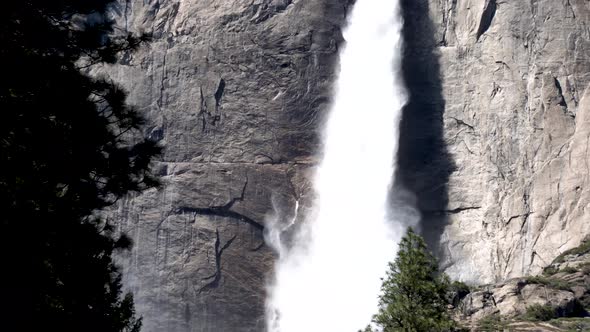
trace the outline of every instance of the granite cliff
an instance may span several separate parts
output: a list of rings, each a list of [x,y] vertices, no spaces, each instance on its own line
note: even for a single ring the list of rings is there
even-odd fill
[[[578,245],[589,232],[588,147],[590,100],[590,31],[587,25],[590,18],[590,5],[587,1],[569,0],[504,1],[484,0],[408,1],[406,5],[407,41],[406,74],[408,84],[415,97],[408,107],[402,141],[405,148],[399,158],[404,167],[399,178],[416,193],[423,216],[423,228],[432,242],[437,244],[447,272],[453,277],[472,283],[492,282],[539,272],[562,252]]]
[[[276,256],[263,240],[267,223],[293,220],[305,214],[311,196],[309,179],[315,165],[322,120],[329,105],[339,46],[344,42],[340,33],[352,0],[263,0],[241,1],[211,0],[123,0],[112,10],[122,30],[150,32],[154,39],[135,53],[123,55],[116,66],[99,69],[129,91],[129,101],[139,107],[149,120],[148,134],[166,148],[156,167],[163,180],[163,187],[123,201],[109,217],[135,241],[134,251],[121,257],[126,285],[135,293],[138,312],[144,316],[144,331],[261,331],[264,327],[265,284]],[[542,0],[520,1],[478,0],[404,0],[406,51],[404,61],[404,74],[411,97],[403,115],[397,180],[410,191],[422,216],[421,229],[442,258],[445,269],[452,277],[477,285],[541,272],[560,253],[577,246],[589,232],[588,144],[590,129],[590,3],[585,0]]]
[[[147,134],[159,141],[166,151],[155,167],[163,179],[164,187],[125,200],[110,218],[135,241],[133,252],[121,258],[126,278],[125,283],[135,294],[137,310],[144,316],[144,331],[261,331],[264,327],[265,285],[276,254],[264,243],[264,224],[273,220],[286,220],[304,212],[309,193],[308,172],[313,165],[318,142],[317,127],[329,102],[338,49],[342,42],[341,31],[348,5],[346,1],[301,1],[279,0],[231,1],[123,1],[113,10],[123,30],[152,33],[152,41],[137,52],[123,55],[118,66],[103,69],[129,92],[129,101],[139,107],[151,122]],[[301,211],[295,211],[296,201],[301,201]]]

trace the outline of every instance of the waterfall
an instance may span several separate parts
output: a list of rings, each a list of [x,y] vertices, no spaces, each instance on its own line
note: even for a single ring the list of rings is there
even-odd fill
[[[402,23],[399,0],[357,0],[349,16],[348,27],[344,30],[345,46],[340,53],[340,68],[333,102],[323,134],[323,155],[313,183],[318,197],[312,213],[301,227],[290,250],[286,252],[279,243],[275,232],[271,244],[281,248],[274,281],[270,287],[267,302],[267,325],[270,332],[354,332],[365,327],[377,311],[380,286],[389,262],[394,259],[397,243],[404,229],[400,221],[395,220],[396,212],[388,210],[388,195],[392,186],[397,150],[399,119],[406,99],[401,77]]]

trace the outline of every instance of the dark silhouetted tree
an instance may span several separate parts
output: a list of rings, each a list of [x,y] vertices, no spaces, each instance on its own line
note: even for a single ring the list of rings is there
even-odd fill
[[[158,184],[150,171],[150,161],[160,150],[155,144],[143,138],[141,131],[142,119],[133,109],[125,104],[126,94],[109,80],[90,77],[83,72],[97,63],[114,63],[117,53],[134,49],[143,39],[116,32],[105,14],[113,0],[8,0],[3,2],[0,14],[0,63],[3,68],[0,77],[0,213],[0,255],[2,270],[0,296],[2,304],[2,331],[138,331],[142,322],[135,317],[132,297],[121,293],[121,277],[112,259],[113,252],[130,246],[130,241],[123,236],[117,236],[112,227],[94,213],[110,205],[129,192],[138,192]]]

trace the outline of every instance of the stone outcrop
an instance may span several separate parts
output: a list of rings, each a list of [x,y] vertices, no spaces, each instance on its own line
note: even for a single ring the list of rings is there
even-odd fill
[[[105,73],[129,91],[129,102],[137,106],[148,118],[147,134],[160,142],[166,151],[155,166],[163,181],[163,187],[126,200],[108,217],[134,240],[134,250],[121,258],[126,285],[134,292],[137,310],[143,316],[145,332],[164,331],[261,331],[264,327],[265,286],[276,255],[264,242],[264,226],[267,221],[288,220],[304,213],[309,191],[308,174],[315,161],[318,142],[318,127],[330,99],[338,49],[342,41],[341,31],[349,1],[330,0],[312,1],[282,0],[229,1],[148,0],[123,0],[112,10],[122,30],[151,33],[152,41],[134,53],[124,54],[115,67],[96,69],[96,73]],[[299,211],[295,211],[296,201],[301,202]]]
[[[129,101],[140,109],[150,121],[146,132],[166,149],[156,167],[163,180],[163,187],[125,200],[108,216],[136,242],[133,251],[121,257],[126,285],[134,292],[138,311],[144,318],[144,331],[262,331],[265,287],[275,256],[264,240],[264,228],[269,222],[291,220],[304,214],[311,197],[309,179],[315,162],[322,120],[330,100],[338,50],[342,43],[341,29],[352,0],[255,0],[251,1],[205,0],[121,0],[113,11],[122,31],[150,32],[154,39],[135,53],[123,54],[118,65],[100,69],[129,91]],[[561,252],[578,245],[590,230],[588,147],[590,132],[590,3],[585,0],[543,0],[521,1],[477,0],[403,0],[406,44],[404,74],[411,97],[404,113],[400,143],[398,180],[414,194],[422,217],[422,231],[442,256],[444,269],[453,277],[471,283],[480,284],[538,273]],[[502,292],[512,295],[519,286],[510,281]]]
[[[560,329],[571,323],[578,323],[572,317],[587,321],[590,304],[590,243],[586,242],[581,246],[573,249],[559,256],[546,268],[541,276],[517,278],[490,285],[480,286],[455,299],[454,306],[455,317],[464,327],[469,327],[474,331],[485,330],[485,324],[496,323],[495,330],[505,330],[500,326],[511,327],[507,330],[521,330],[554,331],[577,330],[579,329]],[[548,323],[533,323],[539,319],[531,308],[535,306],[550,311],[553,320]],[[584,322],[583,326],[582,330],[588,327],[588,322]],[[559,321],[563,317],[571,318]]]
[[[446,271],[457,279],[478,284],[538,273],[560,253],[579,244],[590,231],[589,155],[590,109],[590,3],[583,0],[498,1],[494,0],[406,0],[406,79],[415,98],[406,111],[401,139],[404,144],[400,157],[403,168],[399,177],[416,195],[424,217],[423,229],[431,243],[437,246]]]
[[[506,317],[514,317],[525,314],[528,306],[535,305],[551,305],[559,308],[560,312],[565,316],[574,312],[576,308],[576,298],[574,292],[570,290],[556,289],[546,285],[531,283],[524,279],[513,279],[471,293],[464,298],[459,308],[462,316],[469,321],[478,321],[486,317],[493,315],[500,315]]]

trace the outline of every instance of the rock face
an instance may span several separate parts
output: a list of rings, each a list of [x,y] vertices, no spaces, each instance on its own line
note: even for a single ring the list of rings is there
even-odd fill
[[[121,258],[127,285],[134,292],[139,313],[144,316],[144,331],[263,331],[265,284],[272,270],[274,252],[264,243],[264,229],[269,222],[290,220],[304,214],[310,198],[309,176],[315,163],[322,120],[330,100],[338,49],[342,42],[341,30],[351,0],[122,0],[113,10],[122,30],[150,32],[154,39],[137,52],[123,55],[118,65],[96,71],[108,74],[130,92],[129,102],[138,106],[149,120],[148,134],[163,145],[166,151],[156,166],[164,181],[163,187],[126,200],[108,216],[135,240],[134,250]],[[404,74],[411,97],[403,116],[397,179],[414,194],[422,217],[422,231],[438,250],[446,270],[452,277],[477,284],[537,273],[561,252],[578,245],[590,229],[588,147],[590,132],[590,3],[586,0],[542,0],[520,1],[474,0],[403,0],[406,44]]]
[[[134,292],[138,312],[144,317],[144,332],[165,331],[263,331],[265,284],[272,270],[274,253],[264,242],[264,224],[274,220],[287,220],[304,213],[310,167],[312,167],[317,149],[319,123],[330,98],[338,47],[342,40],[340,29],[345,19],[349,1],[325,0],[308,1],[286,0],[225,1],[219,0],[126,0],[113,9],[122,30],[152,33],[153,41],[135,53],[123,55],[118,65],[96,71],[107,74],[129,91],[129,102],[142,110],[149,120],[148,134],[162,144],[166,151],[156,166],[163,179],[163,187],[126,200],[109,217],[134,240],[134,250],[121,258],[126,285]],[[295,211],[296,201],[300,201],[301,211]]]
[[[465,320],[474,322],[491,315],[499,315],[507,317],[513,317],[526,312],[526,308],[532,305],[551,305],[557,307],[563,314],[563,316],[570,314],[576,309],[576,298],[573,291],[556,289],[540,284],[529,283],[523,279],[513,279],[485,289],[472,292],[462,301],[460,308],[462,314]]]
[[[482,327],[486,320],[490,321],[503,322],[505,326],[516,327],[525,322],[533,320],[536,314],[533,306],[540,306],[553,313],[551,318],[566,317],[587,320],[590,301],[590,245],[586,241],[582,246],[575,248],[556,258],[549,268],[545,269],[542,276],[512,279],[492,285],[481,286],[465,294],[461,294],[462,298],[456,297],[454,303],[455,318],[463,325],[470,328],[474,331],[487,330]],[[557,322],[553,321],[546,329],[537,327],[536,331],[565,331],[556,327]],[[502,328],[497,328],[493,330],[505,330]]]
[[[590,2],[581,0],[496,1],[492,0],[405,0],[407,53],[404,74],[414,98],[405,113],[400,160],[403,167],[398,178],[416,194],[424,218],[423,229],[430,241],[438,246],[446,270],[452,277],[478,284],[538,273],[560,253],[577,245],[590,231],[589,155],[590,113]]]

